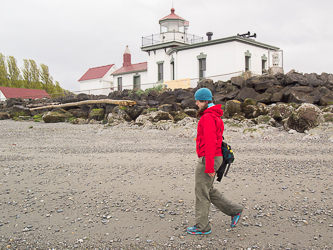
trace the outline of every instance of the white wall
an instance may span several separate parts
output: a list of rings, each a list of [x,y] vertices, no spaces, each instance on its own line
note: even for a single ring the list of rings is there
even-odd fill
[[[245,53],[247,50],[251,53],[250,64],[250,68],[249,70],[253,73],[257,75],[261,75],[262,73],[262,58],[261,58],[264,54],[268,59],[268,49],[261,48],[256,46],[252,46],[247,44],[237,42],[235,49],[236,67],[245,70]],[[267,68],[268,60],[266,64],[266,70]]]
[[[214,80],[215,81],[221,80],[226,81],[230,79],[231,77],[240,75],[245,69],[245,52],[249,51],[251,53],[250,66],[250,71],[259,75],[262,73],[262,61],[261,57],[264,55],[268,58],[268,49],[261,48],[256,46],[235,41],[231,42],[199,47],[185,50],[181,50],[168,56],[163,49],[156,50],[156,55],[152,50],[148,56],[148,81],[152,83],[157,82],[158,78],[157,61],[164,61],[164,81],[168,81],[171,80],[171,67],[170,62],[172,55],[174,59],[175,69],[175,79],[180,79],[191,78],[191,86],[194,88],[199,80],[199,62],[197,57],[202,53],[206,55],[206,77]]]
[[[148,88],[150,88],[153,86],[150,84],[146,84],[148,83],[147,76],[147,71],[144,71],[135,73],[130,73],[119,75],[113,76],[114,88],[114,90],[118,90],[118,78],[121,77],[122,77],[122,90],[127,89],[133,89],[134,83],[134,77],[135,75],[139,75],[140,77],[140,81],[141,89],[144,90]]]
[[[6,99],[6,98],[2,92],[1,90],[0,93],[0,101],[5,101]]]

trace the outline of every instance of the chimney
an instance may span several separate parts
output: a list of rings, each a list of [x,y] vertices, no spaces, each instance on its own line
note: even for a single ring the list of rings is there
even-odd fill
[[[128,46],[127,44],[125,51],[123,55],[123,67],[130,66],[131,64],[131,56],[130,52],[128,48]]]
[[[212,40],[213,32],[207,32],[206,34],[208,37],[208,41],[211,41]]]

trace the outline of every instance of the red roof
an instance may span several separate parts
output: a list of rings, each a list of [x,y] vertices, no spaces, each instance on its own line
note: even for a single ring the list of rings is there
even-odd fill
[[[102,78],[110,69],[114,64],[112,64],[110,65],[103,66],[99,67],[91,68],[77,81],[82,81],[86,80],[97,79]]]
[[[175,14],[174,15],[175,10],[173,7],[171,10],[171,14],[170,14],[167,16],[159,20],[160,21],[168,20],[169,19],[173,19],[186,21],[186,20],[179,16]]]
[[[119,69],[112,73],[113,75],[117,74],[128,73],[139,71],[146,71],[147,69],[147,62],[141,62],[143,63],[132,64],[128,66],[123,67]]]
[[[11,98],[17,98],[21,97],[22,99],[26,99],[30,98],[33,99],[46,97],[50,98],[50,97],[45,90],[33,89],[16,88],[6,87],[0,87],[0,90],[6,98],[6,99]]]

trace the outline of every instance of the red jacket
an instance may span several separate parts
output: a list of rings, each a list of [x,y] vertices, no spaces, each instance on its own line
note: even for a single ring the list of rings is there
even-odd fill
[[[224,129],[224,124],[221,118],[223,114],[223,110],[221,109],[221,105],[215,105],[205,110],[198,123],[197,131],[196,146],[197,153],[198,157],[205,157],[206,166],[205,173],[215,173],[214,166],[214,156],[222,156],[221,146],[222,142],[222,137]]]

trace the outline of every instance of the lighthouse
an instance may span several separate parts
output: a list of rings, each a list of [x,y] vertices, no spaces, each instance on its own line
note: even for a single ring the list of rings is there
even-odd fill
[[[160,28],[160,34],[155,34],[148,36],[142,37],[142,45],[141,49],[144,51],[148,51],[153,50],[157,48],[161,48],[176,47],[195,43],[203,41],[204,38],[193,35],[187,33],[189,25],[189,21],[175,14],[175,10],[173,7],[170,14],[166,16],[159,20]]]

